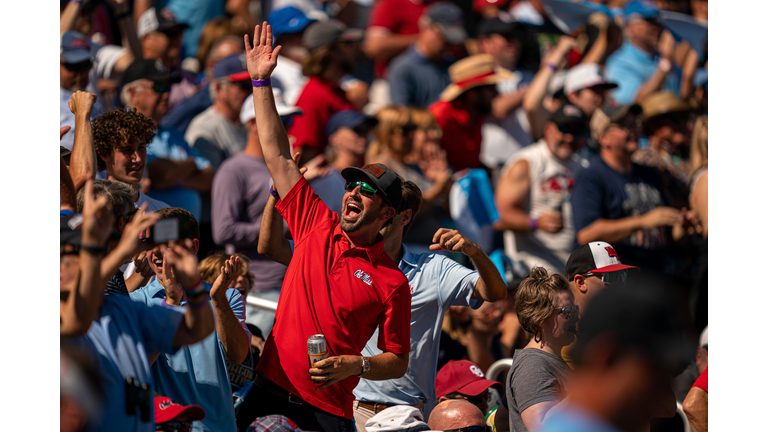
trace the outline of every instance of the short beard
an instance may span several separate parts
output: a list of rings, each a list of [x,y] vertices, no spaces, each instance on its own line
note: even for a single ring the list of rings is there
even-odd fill
[[[343,216],[341,217],[340,224],[341,229],[345,232],[349,233],[353,233],[375,222],[381,213],[384,203],[382,202],[378,208],[374,210],[372,209],[365,212],[359,217],[357,221],[353,222],[348,222],[344,220]]]

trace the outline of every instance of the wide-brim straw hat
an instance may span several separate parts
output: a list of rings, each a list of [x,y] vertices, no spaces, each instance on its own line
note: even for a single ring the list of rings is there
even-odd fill
[[[690,105],[670,92],[664,91],[659,91],[646,97],[641,104],[643,113],[641,118],[643,122],[660,115],[690,111],[693,109]]]
[[[451,83],[440,95],[440,100],[445,101],[451,101],[467,90],[479,86],[495,84],[500,81],[511,78],[511,72],[501,68],[495,68],[492,56],[487,54],[477,54],[458,61],[449,67],[449,72]]]

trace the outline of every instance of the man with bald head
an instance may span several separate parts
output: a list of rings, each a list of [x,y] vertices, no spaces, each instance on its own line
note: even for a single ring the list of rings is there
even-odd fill
[[[430,430],[441,431],[447,431],[470,427],[487,428],[483,414],[477,406],[463,399],[452,399],[440,403],[433,410],[429,418],[428,425]]]
[[[229,35],[221,37],[214,42],[205,63],[206,79],[206,85],[202,88],[193,96],[181,102],[168,112],[161,122],[161,125],[173,127],[177,129],[184,134],[192,119],[212,105],[210,94],[209,86],[213,76],[213,70],[216,63],[222,59],[244,51],[243,38]]]

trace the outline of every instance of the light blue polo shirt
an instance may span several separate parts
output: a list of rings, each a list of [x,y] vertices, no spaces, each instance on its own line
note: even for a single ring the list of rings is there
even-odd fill
[[[157,158],[180,161],[193,157],[198,169],[202,170],[211,166],[210,162],[199,154],[195,149],[189,146],[184,137],[179,131],[171,127],[160,125],[157,130],[155,136],[147,148],[147,165]],[[180,187],[176,187],[169,189],[151,189],[149,194],[152,198],[166,203],[171,207],[178,207],[188,210],[197,220],[201,220],[202,200],[200,195],[196,190]]]
[[[182,405],[197,405],[202,407],[206,414],[204,420],[193,422],[193,431],[236,431],[236,425],[231,387],[227,371],[223,349],[215,331],[199,343],[182,347],[176,354],[161,354],[151,368],[157,394],[170,397]],[[165,297],[165,291],[159,282],[155,281],[148,285],[129,294],[132,300],[154,306],[161,306]],[[250,335],[245,324],[245,303],[239,291],[229,288],[226,293],[231,307],[250,339]],[[165,307],[182,311],[186,308],[165,305]],[[211,286],[204,283],[209,291]]]
[[[644,82],[652,76],[656,69],[659,58],[658,54],[650,54],[640,49],[630,42],[626,40],[621,47],[607,59],[605,76],[608,81],[616,83],[619,87],[611,90],[612,97],[619,104],[624,105],[634,103],[638,92]],[[660,90],[672,92],[678,96],[681,71],[677,66],[673,66]]]
[[[440,336],[444,315],[450,306],[469,306],[476,310],[483,304],[483,300],[471,300],[475,285],[479,279],[479,274],[442,255],[433,253],[411,254],[403,244],[404,254],[398,266],[407,278],[412,296],[411,317],[411,347],[408,370],[404,376],[398,379],[375,381],[361,379],[357,387],[353,391],[356,400],[383,403],[390,405],[412,405],[424,400],[426,413],[430,412],[435,402],[435,382],[438,357]],[[363,350],[362,355],[368,357],[383,353],[377,348],[378,328]]]

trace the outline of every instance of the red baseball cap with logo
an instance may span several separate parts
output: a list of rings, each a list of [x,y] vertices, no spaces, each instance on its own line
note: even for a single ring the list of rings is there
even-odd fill
[[[639,270],[639,267],[628,265],[622,263],[617,252],[609,243],[598,241],[588,243],[577,248],[570,256],[566,264],[566,269],[565,276],[571,282],[576,274],[595,273],[605,273],[614,272],[627,269],[635,269]]]
[[[501,389],[503,385],[499,382],[486,379],[484,374],[478,366],[470,361],[466,360],[451,360],[439,371],[436,377],[435,388],[437,398],[456,392],[469,396],[477,396],[490,387],[494,386]]]
[[[183,406],[179,404],[167,397],[158,396],[154,398],[155,408],[155,423],[159,424],[172,421],[195,421],[205,419],[205,412],[200,406],[194,405]]]

